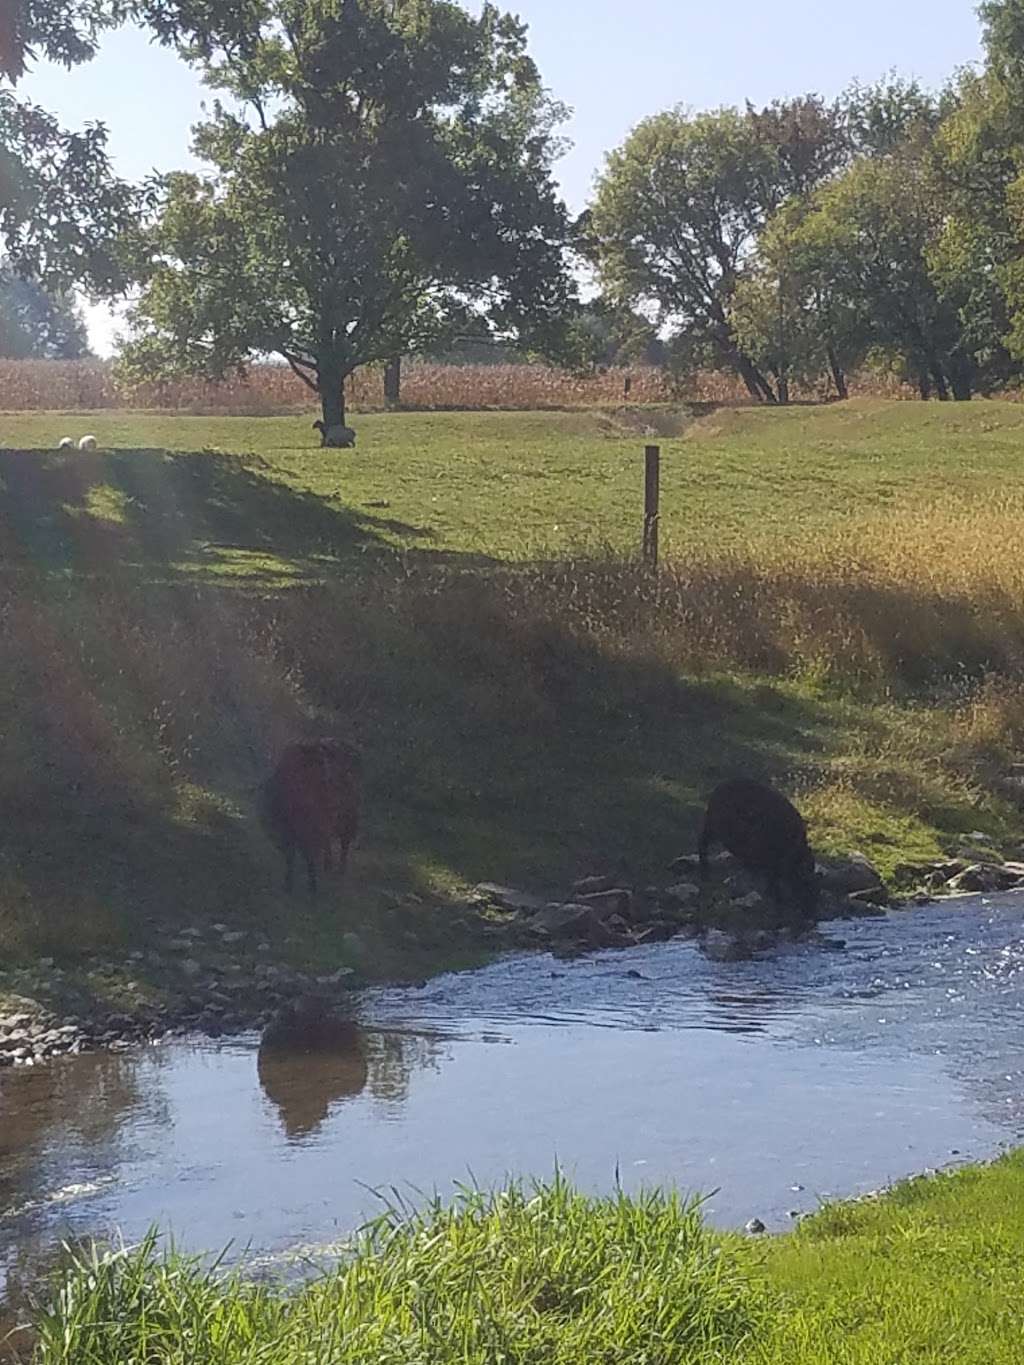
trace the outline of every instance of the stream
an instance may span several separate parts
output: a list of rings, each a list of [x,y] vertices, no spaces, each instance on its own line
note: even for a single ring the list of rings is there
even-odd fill
[[[1024,1137],[1024,895],[1009,892],[827,926],[847,946],[841,952],[803,946],[751,963],[713,963],[685,940],[561,961],[539,954],[509,958],[475,972],[436,978],[423,987],[367,990],[356,999],[360,1041],[346,1054],[282,1060],[259,1055],[258,1036],[156,1045],[132,1053],[81,1055],[42,1068],[0,1072],[0,1285],[15,1301],[50,1262],[61,1239],[89,1234],[137,1239],[155,1222],[185,1248],[245,1255],[258,1271],[287,1274],[323,1255],[389,1202],[452,1195],[459,1181],[491,1185],[512,1176],[548,1178],[558,1166],[587,1191],[667,1185],[708,1195],[706,1214],[715,1225],[740,1226],[754,1216],[778,1230],[823,1199],[858,1195],[913,1172],[988,1155]]]

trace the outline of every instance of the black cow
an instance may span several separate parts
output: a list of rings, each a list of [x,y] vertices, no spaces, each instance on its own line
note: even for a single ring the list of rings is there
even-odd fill
[[[768,892],[778,904],[792,903],[805,919],[813,919],[817,908],[818,890],[814,856],[808,844],[805,822],[799,812],[787,798],[767,785],[749,779],[737,779],[723,783],[714,790],[709,798],[699,845],[701,876],[706,876],[708,851],[714,845],[723,845],[747,870],[764,875]]]

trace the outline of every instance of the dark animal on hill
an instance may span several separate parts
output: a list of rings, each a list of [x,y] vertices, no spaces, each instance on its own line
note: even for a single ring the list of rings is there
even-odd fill
[[[361,761],[354,748],[331,738],[294,743],[284,750],[276,767],[261,789],[260,815],[265,828],[284,855],[286,864],[284,887],[289,893],[293,889],[296,854],[301,853],[306,862],[309,893],[316,895],[319,866],[328,873],[333,867],[335,845],[339,851],[338,868],[345,872],[349,850],[357,832],[360,812]]]
[[[752,780],[738,779],[723,783],[714,790],[709,798],[699,845],[701,876],[706,876],[708,852],[713,845],[723,845],[747,870],[765,875],[767,891],[779,905],[788,897],[804,918],[813,918],[817,906],[818,890],[814,856],[808,844],[804,819],[789,800],[769,786]]]
[[[339,424],[328,427],[323,421],[318,420],[312,424],[314,429],[321,431],[321,447],[338,448],[354,448],[356,443],[356,432],[351,428],[343,424]]]

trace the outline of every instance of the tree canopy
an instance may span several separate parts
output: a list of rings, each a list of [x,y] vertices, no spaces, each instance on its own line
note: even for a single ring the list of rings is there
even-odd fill
[[[676,110],[647,119],[608,158],[589,222],[591,252],[608,295],[625,306],[651,306],[671,333],[671,350],[679,365],[716,365],[736,371],[756,399],[786,402],[793,381],[847,395],[847,370],[873,356],[886,356],[928,396],[965,398],[1014,376],[1024,348],[1024,203],[1024,63],[1016,62],[1024,35],[1024,0],[991,0],[984,8],[991,65],[985,73],[964,72],[937,96],[894,75],[872,86],[855,86],[831,105],[812,95],[758,109],[725,109],[698,116]]]
[[[589,224],[592,249],[604,288],[613,300],[627,306],[653,306],[660,322],[685,335],[696,352],[738,372],[753,396],[774,401],[778,395],[764,372],[741,343],[731,317],[733,298],[771,215],[792,195],[808,192],[839,165],[846,154],[837,112],[813,96],[758,110],[725,109],[695,116],[676,110],[642,121],[620,149],[609,154]]]
[[[128,5],[120,0],[6,0],[0,11],[0,73],[14,84],[23,75],[28,61],[41,56],[70,68],[95,56],[101,32],[124,17]]]
[[[986,58],[934,92],[894,75],[828,102],[816,95],[702,113],[672,110],[648,117],[609,155],[590,209],[572,224],[552,179],[562,109],[542,86],[521,22],[489,2],[472,14],[453,0],[6,0],[0,7],[0,233],[10,270],[58,298],[74,285],[102,295],[141,286],[124,364],[141,375],[188,371],[218,379],[261,355],[281,354],[319,397],[327,425],[344,421],[343,380],[356,366],[406,353],[443,354],[456,339],[477,338],[490,354],[543,355],[589,364],[648,362],[731,368],[759,401],[787,402],[793,384],[845,396],[849,369],[877,361],[917,384],[923,396],[965,398],[1017,379],[1024,370],[1024,0],[984,0],[980,7]],[[141,24],[193,66],[216,97],[193,136],[204,169],[131,190],[113,174],[101,125],[70,131],[22,97],[18,82],[28,63],[45,58],[70,66],[90,59],[107,27],[126,20]],[[574,251],[589,259],[603,293],[581,308],[570,269]]]

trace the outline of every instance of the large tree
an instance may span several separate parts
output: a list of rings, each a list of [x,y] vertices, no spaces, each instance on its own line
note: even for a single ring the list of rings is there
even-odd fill
[[[941,177],[947,204],[947,225],[939,263],[947,279],[956,279],[967,295],[963,311],[964,326],[978,354],[985,357],[996,380],[1018,375],[1024,356],[1024,4],[1019,0],[993,0],[981,6],[987,59],[985,70],[961,72],[954,88],[956,97],[936,135],[936,170]]]
[[[936,98],[915,83],[890,77],[870,87],[854,86],[841,100],[842,134],[834,156],[818,177],[818,188],[798,186],[769,219],[734,293],[730,313],[734,336],[759,369],[772,375],[780,399],[786,399],[791,378],[810,384],[826,378],[838,396],[846,395],[846,372],[873,351],[881,352],[928,395],[968,397],[975,386],[989,387],[1008,374],[1008,356],[994,324],[995,277],[973,227],[957,214],[940,153],[945,130],[962,108],[962,92],[953,86]]]
[[[979,379],[979,362],[964,326],[963,314],[968,292],[966,281],[942,265],[949,224],[948,205],[933,168],[927,142],[909,142],[887,156],[859,158],[841,178],[820,190],[793,234],[794,257],[810,277],[827,283],[832,306],[842,306],[863,343],[901,357],[907,372],[917,380],[923,396],[969,398]]]
[[[570,224],[550,176],[560,109],[549,101],[527,49],[525,28],[487,3],[478,18],[446,0],[221,0],[152,0],[144,6],[151,23],[229,99],[195,130],[195,146],[210,172],[167,176],[157,219],[137,244],[137,266],[145,284],[124,358],[130,368],[149,375],[184,370],[219,379],[260,354],[279,353],[319,397],[326,427],[344,423],[344,379],[358,366],[435,346],[475,315],[485,315],[496,335],[534,343],[556,332],[573,293],[565,259]]]
[[[851,308],[805,246],[801,232],[805,206],[794,201],[793,212],[777,214],[760,241],[756,262],[742,277],[731,303],[730,321],[739,343],[760,369],[773,377],[779,403],[788,403],[793,383],[814,390],[830,389],[839,399],[848,397],[847,372],[863,356],[865,331],[859,309]]]
[[[608,159],[588,223],[591,247],[605,291],[617,304],[655,308],[659,322],[676,332],[677,346],[738,372],[752,396],[772,402],[778,396],[768,377],[738,340],[731,317],[733,296],[753,260],[758,239],[771,215],[791,196],[806,193],[841,165],[845,152],[839,109],[810,96],[757,111],[728,109],[694,116],[677,110],[646,119]]]

